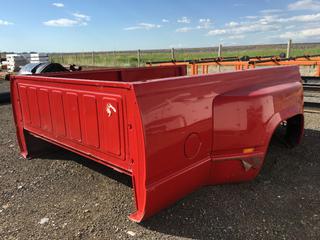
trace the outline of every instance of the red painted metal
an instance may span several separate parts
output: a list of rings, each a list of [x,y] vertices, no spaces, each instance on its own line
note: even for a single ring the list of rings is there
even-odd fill
[[[32,135],[70,150],[111,167],[132,177],[137,211],[129,216],[134,221],[140,222],[173,203],[187,194],[205,185],[209,185],[250,180],[257,176],[264,160],[271,136],[279,123],[291,117],[303,114],[303,105],[302,86],[298,67],[280,67],[196,76],[186,76],[186,66],[167,66],[129,69],[115,69],[44,75],[45,76],[12,76],[11,81],[12,101],[18,139],[22,155],[26,157],[32,155],[28,134]]]

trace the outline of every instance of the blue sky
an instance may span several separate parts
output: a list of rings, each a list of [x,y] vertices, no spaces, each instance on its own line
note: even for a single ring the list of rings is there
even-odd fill
[[[190,1],[186,0],[130,0],[52,0],[30,0],[26,1],[12,0],[0,0],[1,11],[0,18],[0,51],[33,51],[56,52],[145,49],[152,49],[176,47],[198,47],[215,46],[219,44],[230,45],[265,44],[286,42],[288,38],[292,38],[294,42],[309,42],[320,41],[320,0],[225,0],[221,1],[207,0]]]

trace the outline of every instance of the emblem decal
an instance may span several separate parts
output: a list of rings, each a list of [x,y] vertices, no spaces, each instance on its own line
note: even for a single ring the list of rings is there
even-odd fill
[[[108,117],[111,117],[113,111],[114,112],[116,113],[117,112],[115,107],[110,103],[108,103],[106,107],[106,111],[108,115]]]

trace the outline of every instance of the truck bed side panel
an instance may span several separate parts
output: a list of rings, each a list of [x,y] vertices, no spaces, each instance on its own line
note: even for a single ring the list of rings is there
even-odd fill
[[[303,113],[302,88],[300,75],[297,67],[281,67],[277,68],[262,69],[179,78],[174,81],[170,79],[145,83],[135,83],[134,86],[144,128],[146,151],[146,191],[147,199],[144,214],[134,215],[133,220],[140,221],[172,203],[183,196],[204,185],[252,180],[259,173],[268,145],[266,139],[270,139],[273,128],[288,117]],[[275,116],[279,117],[278,121],[272,122],[272,126],[266,123]],[[243,162],[253,167],[247,170]],[[248,153],[246,147],[252,152]],[[235,149],[240,151],[234,153]]]

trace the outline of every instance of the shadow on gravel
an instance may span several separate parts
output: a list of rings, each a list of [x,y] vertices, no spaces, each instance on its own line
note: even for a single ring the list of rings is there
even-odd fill
[[[8,104],[12,103],[11,102],[10,92],[1,92],[0,95],[0,105]]]
[[[197,239],[295,239],[320,239],[320,191],[320,159],[319,155],[320,137],[320,131],[306,129],[302,144],[295,148],[287,148],[278,138],[273,138],[266,160],[273,162],[270,170],[260,175],[252,182],[205,187],[191,194],[167,209],[157,214],[139,225],[150,230],[173,236]],[[126,185],[132,187],[131,178],[95,162],[63,149],[59,148],[59,150],[43,156],[45,159],[74,161],[80,164]]]
[[[49,153],[47,152],[37,156],[37,158],[33,159],[32,160],[32,161],[44,159],[51,160],[55,160],[74,161],[92,170],[104,175],[105,176],[113,179],[127,186],[132,188],[132,184],[131,177],[125,174],[122,174],[108,167],[87,158],[81,156],[70,151],[64,149],[57,146],[53,146],[52,150]]]
[[[166,234],[182,237],[197,239],[259,239],[263,238],[274,239],[284,238],[293,239],[319,239],[320,235],[320,191],[320,159],[318,151],[320,144],[320,131],[306,129],[302,144],[293,149],[287,148],[279,139],[273,138],[266,160],[272,162],[272,168],[258,177],[253,181],[247,183],[205,187],[190,195],[164,211],[145,221],[141,225],[149,229]]]

